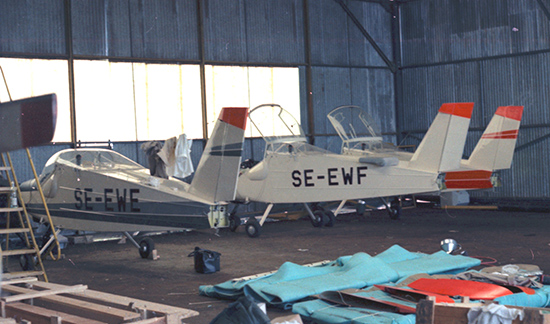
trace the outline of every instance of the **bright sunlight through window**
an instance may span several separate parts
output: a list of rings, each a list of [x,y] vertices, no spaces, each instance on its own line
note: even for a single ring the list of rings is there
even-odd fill
[[[53,93],[57,94],[57,118],[56,129],[53,140],[55,142],[71,142],[68,73],[68,65],[66,60],[59,60],[26,59],[4,58],[0,58],[0,65],[4,72],[9,91],[13,100]],[[3,80],[1,80],[0,91],[0,101],[5,102],[10,100]]]

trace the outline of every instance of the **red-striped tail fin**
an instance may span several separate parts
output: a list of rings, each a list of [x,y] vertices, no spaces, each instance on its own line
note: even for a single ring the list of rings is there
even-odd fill
[[[523,112],[523,106],[504,106],[498,108],[467,162],[468,166],[475,169],[488,170],[497,170],[510,168],[517,139],[521,120]]]

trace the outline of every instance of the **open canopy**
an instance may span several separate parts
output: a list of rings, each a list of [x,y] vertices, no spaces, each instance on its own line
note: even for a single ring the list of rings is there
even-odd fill
[[[327,116],[329,120],[342,140],[342,153],[349,153],[352,151],[367,151],[379,153],[386,153],[390,151],[394,151],[396,148],[383,142],[379,125],[374,120],[366,111],[359,107],[351,106],[340,106],[331,111]]]

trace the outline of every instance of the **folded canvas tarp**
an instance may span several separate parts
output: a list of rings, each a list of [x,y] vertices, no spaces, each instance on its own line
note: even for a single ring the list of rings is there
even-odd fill
[[[416,253],[410,252],[399,246],[395,245],[374,257],[362,252],[349,256],[343,256],[334,261],[320,267],[307,267],[288,262],[284,263],[275,273],[262,277],[245,281],[229,281],[213,286],[201,286],[199,290],[200,294],[217,298],[226,298],[235,299],[244,294],[251,296],[259,302],[264,302],[271,305],[285,306],[310,296],[330,290],[341,290],[351,288],[362,288],[376,284],[395,282],[410,275],[418,273],[438,274],[447,273],[457,273],[480,264],[480,260],[460,255],[453,256],[441,251],[432,254]]]

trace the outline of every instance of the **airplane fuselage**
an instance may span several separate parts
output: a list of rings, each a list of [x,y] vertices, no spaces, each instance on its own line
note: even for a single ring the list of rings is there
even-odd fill
[[[88,169],[76,168],[58,163],[54,172],[45,183],[45,192],[50,213],[57,227],[94,231],[113,231],[168,230],[192,228],[210,228],[208,220],[210,205],[187,193],[188,184],[178,180],[154,178],[149,175],[147,169],[134,169],[102,168]],[[42,218],[46,217],[38,191],[23,192],[29,212],[36,217]]]
[[[439,190],[437,182],[438,173],[420,171],[407,168],[408,161],[399,161],[398,165],[392,166],[380,166],[368,163],[361,163],[358,156],[331,154],[327,153],[309,154],[266,154],[264,160],[250,169],[243,170],[239,178],[237,190],[237,199],[273,203],[289,203],[312,202],[382,197],[416,193],[431,192]]]

